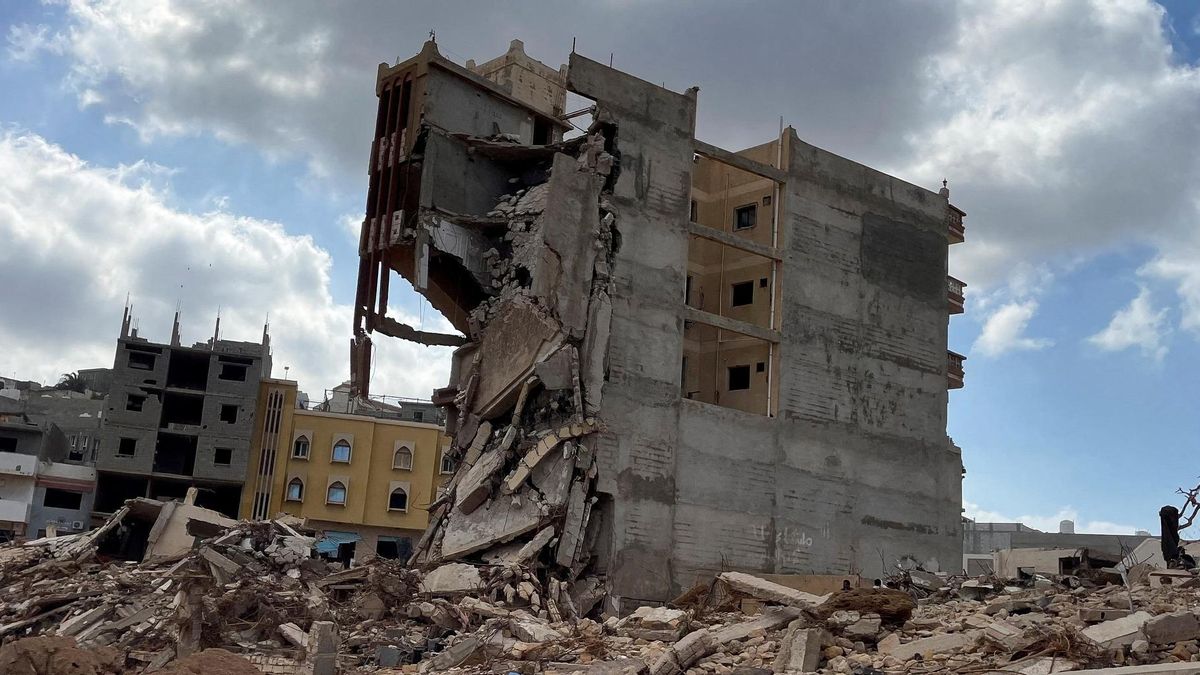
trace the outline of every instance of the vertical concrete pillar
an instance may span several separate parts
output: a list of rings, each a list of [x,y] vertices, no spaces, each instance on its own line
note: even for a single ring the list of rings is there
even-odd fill
[[[336,666],[338,647],[338,637],[335,623],[330,621],[317,621],[312,624],[309,635],[307,659],[307,671],[314,675],[336,675]]]

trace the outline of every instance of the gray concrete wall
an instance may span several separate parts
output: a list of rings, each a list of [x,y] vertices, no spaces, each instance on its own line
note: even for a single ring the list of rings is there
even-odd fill
[[[105,472],[145,475],[153,473],[156,446],[163,409],[163,397],[169,393],[203,397],[200,424],[177,427],[170,431],[197,437],[197,449],[192,478],[244,483],[255,412],[259,381],[269,374],[270,362],[263,345],[256,343],[220,340],[214,345],[200,343],[190,348],[148,343],[143,340],[122,339],[118,342],[106,418],[101,431],[101,448],[97,455],[96,468]],[[167,373],[170,359],[177,354],[201,355],[208,360],[208,373],[202,389],[179,389],[167,386]],[[161,351],[151,371],[129,367],[129,352],[158,347]],[[249,360],[243,380],[222,379],[222,364]],[[133,457],[118,455],[121,438],[136,438],[136,450]],[[232,449],[231,462],[227,465],[217,465],[214,460],[214,448]],[[220,420],[222,405],[232,405],[238,408],[237,420],[231,423]],[[147,396],[140,412],[126,410],[130,395]]]
[[[615,122],[621,171],[613,195],[622,242],[614,267],[616,283],[602,417],[611,427],[598,441],[599,489],[611,495],[604,548],[615,552],[608,570],[614,595],[631,600],[663,601],[717,570],[732,568],[787,573],[862,573],[873,576],[902,558],[957,571],[961,564],[961,458],[946,438],[946,198],[790,138],[792,152],[782,207],[783,290],[778,417],[771,418],[681,399],[682,318],[695,101],[572,54],[569,80],[571,89],[599,102],[598,120]]]
[[[984,554],[999,550],[1018,548],[1085,548],[1113,555],[1120,555],[1123,548],[1134,549],[1145,540],[1155,538],[1150,535],[1123,535],[1043,532],[1015,523],[970,523],[964,529],[963,554]]]
[[[90,514],[93,507],[95,494],[94,490],[82,493],[81,500],[81,505],[79,509],[68,509],[47,507],[43,505],[45,497],[46,487],[39,486],[35,488],[28,529],[31,538],[38,536],[38,532],[46,529],[47,524],[53,522],[58,524],[58,534],[65,534],[77,531],[85,531],[90,528]],[[83,528],[77,530],[72,527],[75,522],[83,523]]]

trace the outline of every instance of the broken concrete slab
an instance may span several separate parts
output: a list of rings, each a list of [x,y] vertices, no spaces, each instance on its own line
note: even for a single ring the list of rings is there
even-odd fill
[[[523,642],[532,643],[540,643],[564,639],[563,634],[538,621],[517,619],[511,619],[509,625],[510,631],[514,637]]]
[[[1081,634],[1102,648],[1111,648],[1129,645],[1143,635],[1142,628],[1153,616],[1145,611],[1140,611],[1133,614],[1094,625],[1083,630]]]
[[[573,424],[564,426],[543,436],[534,447],[526,453],[515,470],[505,479],[503,490],[505,494],[510,494],[516,491],[539,463],[544,458],[563,441],[579,437],[599,430],[598,424],[590,420],[580,424]]]
[[[486,501],[492,490],[493,478],[503,465],[504,461],[504,454],[498,450],[490,450],[482,455],[466,472],[462,479],[455,488],[455,507],[464,514],[469,514]]]
[[[1109,608],[1080,608],[1078,615],[1079,620],[1088,623],[1097,623],[1125,617],[1132,613],[1133,610]]]
[[[1200,620],[1190,611],[1179,611],[1155,616],[1145,623],[1142,628],[1143,632],[1150,643],[1161,645],[1200,638]]]
[[[434,595],[451,595],[478,591],[483,586],[479,570],[476,566],[462,563],[449,563],[438,567],[426,574],[421,583],[421,591]]]
[[[815,607],[823,602],[823,598],[771,582],[749,574],[738,572],[722,572],[717,578],[733,590],[750,596],[763,601],[798,607]]]
[[[833,644],[833,636],[823,629],[815,628],[791,629],[781,642],[773,667],[776,672],[794,672],[807,673],[816,671],[820,663],[822,649],[826,646]]]
[[[973,630],[968,632],[942,634],[916,640],[898,646],[888,653],[900,661],[906,661],[913,658],[919,654],[923,657],[928,657],[935,654],[957,651],[975,643],[982,631]]]

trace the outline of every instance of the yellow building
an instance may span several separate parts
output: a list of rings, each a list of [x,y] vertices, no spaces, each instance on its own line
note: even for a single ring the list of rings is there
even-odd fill
[[[261,382],[250,458],[240,511],[241,518],[266,519],[282,512],[305,518],[309,526],[324,532],[317,548],[332,557],[362,561],[379,555],[386,557],[406,557],[429,523],[428,509],[442,483],[454,469],[442,452],[450,444],[439,425],[364,415],[308,410],[297,406],[297,382],[271,379]]]

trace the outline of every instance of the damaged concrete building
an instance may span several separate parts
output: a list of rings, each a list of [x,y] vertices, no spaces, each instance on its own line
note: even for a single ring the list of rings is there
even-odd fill
[[[520,58],[482,74],[448,61],[430,41],[417,56],[378,72],[379,111],[371,154],[351,357],[355,394],[368,395],[373,333],[455,349],[449,385],[433,395],[445,407],[457,472],[431,510],[430,526],[415,553],[416,563],[474,560],[537,561],[580,596],[581,580],[604,585],[613,608],[666,600],[720,570],[877,575],[901,561],[956,570],[961,564],[961,455],[946,434],[948,388],[961,384],[961,360],[947,350],[948,316],[955,312],[954,283],[947,275],[947,245],[962,240],[962,212],[948,204],[949,190],[928,191],[802,142],[790,126],[768,143],[735,154],[694,138],[698,90],[677,93],[573,53],[567,69],[523,68],[519,77],[541,80],[512,85]],[[420,331],[387,315],[392,273],[409,281],[462,335]],[[559,114],[568,91],[589,101],[579,112]],[[586,119],[584,132],[572,137],[572,121]]]
[[[219,339],[220,320],[211,339],[188,347],[181,344],[179,316],[176,312],[170,343],[154,343],[138,335],[130,308],[126,308],[115,356],[108,406],[100,434],[101,440],[96,456],[97,490],[93,516],[98,522],[119,509],[127,499],[142,497],[166,500],[183,499],[190,487],[200,488],[197,504],[236,518],[245,480],[260,380],[271,375],[270,340],[265,326],[261,343]]]

